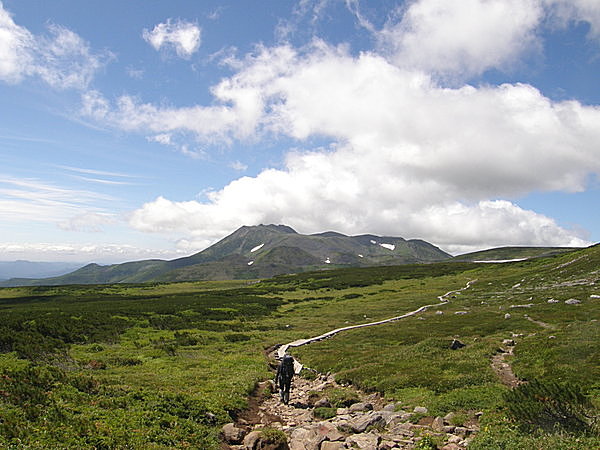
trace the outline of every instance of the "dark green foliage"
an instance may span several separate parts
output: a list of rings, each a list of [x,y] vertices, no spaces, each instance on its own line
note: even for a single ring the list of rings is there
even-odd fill
[[[265,428],[261,430],[260,437],[262,444],[271,445],[276,447],[281,446],[281,448],[288,448],[283,446],[287,443],[287,438],[286,434],[282,431],[274,428]]]
[[[530,431],[539,428],[549,432],[564,430],[573,433],[588,433],[597,430],[598,417],[594,415],[594,409],[590,400],[582,391],[578,385],[571,383],[559,383],[552,381],[532,380],[506,393],[504,398],[509,416],[519,424]]]
[[[314,409],[313,413],[316,418],[317,418],[325,420],[335,417],[337,414],[337,408],[333,407],[318,407]]]

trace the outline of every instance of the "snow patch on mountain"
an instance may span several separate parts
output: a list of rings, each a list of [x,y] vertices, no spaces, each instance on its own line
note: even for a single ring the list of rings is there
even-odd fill
[[[257,246],[256,246],[249,251],[252,252],[252,253],[257,251],[261,249],[265,244],[263,244],[265,243],[261,244]]]

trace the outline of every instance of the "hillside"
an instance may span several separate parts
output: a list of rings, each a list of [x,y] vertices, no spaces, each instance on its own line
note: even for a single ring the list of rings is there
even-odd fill
[[[450,258],[448,254],[433,245],[421,240],[407,240],[397,237],[384,237],[372,235],[348,236],[339,233],[329,232],[303,236],[286,225],[260,225],[251,227],[244,226],[208,248],[191,256],[168,261],[150,260],[103,266],[91,264],[71,273],[58,277],[42,279],[14,279],[1,283],[0,286],[16,286],[121,283],[132,283],[152,281],[182,281],[205,280],[247,279],[264,278],[282,274],[343,267],[361,267],[441,261]]]
[[[224,448],[218,437],[222,425],[240,418],[248,405],[262,400],[248,397],[258,382],[274,377],[264,356],[264,349],[320,335],[336,329],[402,316],[401,320],[360,329],[342,331],[334,337],[289,350],[305,365],[323,374],[331,373],[338,387],[319,391],[331,405],[344,405],[359,387],[380,405],[393,405],[394,424],[377,423],[376,433],[390,427],[413,442],[420,438],[432,448],[441,448],[453,440],[456,448],[482,449],[523,448],[599,448],[600,434],[592,418],[600,418],[600,347],[600,245],[550,257],[505,264],[479,264],[447,260],[437,263],[338,269],[280,276],[257,283],[238,281],[0,288],[0,418],[0,448]],[[305,427],[326,427],[346,421],[349,425],[330,439],[349,443],[363,435],[353,428],[360,413],[324,407],[317,411],[310,402],[285,406],[265,392],[264,399],[282,411],[282,417],[267,416],[260,426],[285,429],[290,440]],[[545,395],[527,394],[527,385],[545,388]],[[462,341],[464,348],[450,349],[453,338]],[[432,428],[443,419],[445,430],[440,434]],[[284,264],[291,255],[285,249],[278,257]],[[324,379],[307,369],[305,379]],[[291,426],[285,417],[305,418]],[[292,390],[295,396],[304,382],[299,380]],[[363,417],[384,413],[364,410]]]
[[[569,247],[530,247],[524,246],[516,247],[502,247],[489,249],[455,256],[452,260],[461,261],[486,262],[500,262],[523,259],[552,256],[567,252],[579,250],[579,248]]]

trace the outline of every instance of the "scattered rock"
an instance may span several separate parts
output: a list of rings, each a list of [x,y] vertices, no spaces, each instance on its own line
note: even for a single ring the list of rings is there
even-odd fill
[[[366,431],[368,427],[377,426],[385,426],[385,421],[381,414],[368,414],[360,417],[350,424],[352,429],[355,433],[362,433]]]
[[[431,425],[431,428],[435,431],[442,432],[444,427],[444,420],[443,418],[438,416],[439,417],[435,417]]]
[[[316,408],[323,407],[331,407],[331,405],[328,399],[327,398],[323,398],[319,400],[314,404],[315,409]]]
[[[368,433],[370,434],[359,434],[351,436],[346,439],[346,443],[352,445],[350,446],[355,446],[362,449],[376,449],[379,443],[380,438],[377,435]]]
[[[226,442],[230,444],[240,444],[245,434],[243,429],[236,427],[234,423],[229,423],[223,426],[222,431],[223,437]]]
[[[418,406],[416,407],[415,407],[413,411],[418,414],[427,414],[428,410],[426,407]]]
[[[369,411],[373,410],[373,405],[369,403],[367,403],[360,402],[352,405],[348,408],[349,413],[356,412],[360,412]]]
[[[254,450],[256,445],[259,440],[261,436],[261,432],[256,430],[247,434],[243,440],[243,444],[245,449],[250,450]]]
[[[514,340],[512,339],[504,339],[502,342],[503,345],[511,346],[515,346],[516,344]]]
[[[457,311],[453,314],[457,315],[461,315],[468,314],[468,311],[467,311],[461,310],[463,311]]]
[[[593,294],[589,296],[591,297],[589,298],[596,299],[600,299],[600,295]]]
[[[567,300],[563,303],[570,305],[580,304],[581,302],[581,301],[577,299],[572,298]]]
[[[325,441],[321,443],[321,445],[320,450],[341,450],[346,448],[343,442],[333,442]]]
[[[553,304],[556,303],[560,303],[558,302],[560,301],[553,298],[549,299],[548,298],[547,303]]]
[[[443,419],[445,423],[450,424],[452,420],[455,416],[455,413],[453,412],[451,412],[445,415]]]
[[[509,313],[505,313],[504,317],[505,319],[509,319],[511,318],[511,314]]]
[[[535,303],[531,303],[527,304],[515,305],[510,305],[510,308],[530,308],[535,305],[533,304]]]

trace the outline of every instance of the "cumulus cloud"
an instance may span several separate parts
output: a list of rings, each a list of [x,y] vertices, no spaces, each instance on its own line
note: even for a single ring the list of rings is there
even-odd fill
[[[455,80],[477,75],[491,68],[503,68],[538,46],[537,30],[550,9],[542,0],[419,0],[410,3],[397,20],[376,31],[383,50],[352,55],[346,46],[335,47],[317,39],[301,50],[285,44],[273,47],[258,46],[254,52],[240,59],[227,59],[234,73],[211,88],[215,101],[208,106],[159,106],[125,95],[114,102],[93,91],[85,94],[83,113],[118,128],[152,135],[151,140],[170,146],[184,135],[206,144],[227,144],[236,140],[250,142],[283,136],[302,144],[315,137],[332,143],[330,148],[290,152],[279,169],[267,168],[254,177],[242,177],[207,195],[207,201],[176,202],[160,196],[132,213],[129,223],[138,230],[180,234],[182,248],[202,247],[244,224],[286,223],[305,233],[332,229],[350,234],[369,232],[424,238],[452,250],[495,245],[586,245],[586,241],[574,231],[566,230],[549,217],[520,208],[514,200],[533,191],[583,191],[590,174],[600,174],[600,108],[573,101],[553,102],[531,85],[515,83],[496,86],[473,86]],[[584,17],[580,7],[568,17]],[[451,84],[445,83],[446,77],[455,77]]]
[[[320,43],[305,55],[290,48],[262,49],[262,53],[244,61],[244,68],[212,90],[218,98],[228,98],[233,106],[226,107],[235,125],[237,93],[261,99],[261,108],[254,113],[249,129],[257,133],[282,134],[302,141],[313,136],[326,136],[338,143],[330,150],[289,153],[283,169],[266,169],[255,177],[243,177],[208,195],[208,202],[174,202],[161,197],[134,212],[129,223],[139,230],[159,232],[178,232],[201,243],[221,237],[241,224],[288,223],[305,232],[333,229],[348,233],[374,232],[427,238],[441,245],[477,245],[481,243],[559,245],[585,244],[584,240],[557,225],[552,219],[523,209],[509,201],[490,201],[489,198],[514,198],[532,191],[582,191],[589,173],[600,173],[600,156],[596,150],[600,135],[600,109],[575,102],[553,102],[530,85],[508,84],[500,86],[447,88],[439,85],[422,72],[399,68],[378,54],[364,53],[357,57]],[[208,130],[219,133],[224,131],[213,123]]]
[[[188,22],[178,20],[174,21],[168,19],[165,23],[161,23],[155,26],[152,31],[144,29],[142,36],[156,51],[160,50],[164,48],[169,48],[174,50],[179,57],[186,59],[190,58],[192,54],[197,51],[201,43],[201,29],[198,25]]]
[[[376,33],[382,46],[390,53],[393,60],[398,66],[417,68],[446,77],[467,78],[478,75],[492,68],[503,68],[512,63],[525,53],[535,50],[538,45],[535,31],[542,17],[543,11],[539,0],[418,0],[410,4],[399,21],[390,21],[381,31]]]
[[[65,28],[51,23],[48,27],[48,35],[35,36],[26,29],[16,24],[0,2],[0,80],[10,83],[16,83],[21,81],[26,77],[37,77],[55,89],[84,89],[90,84],[95,74],[113,57],[110,52],[93,53],[86,42],[80,36]]]

